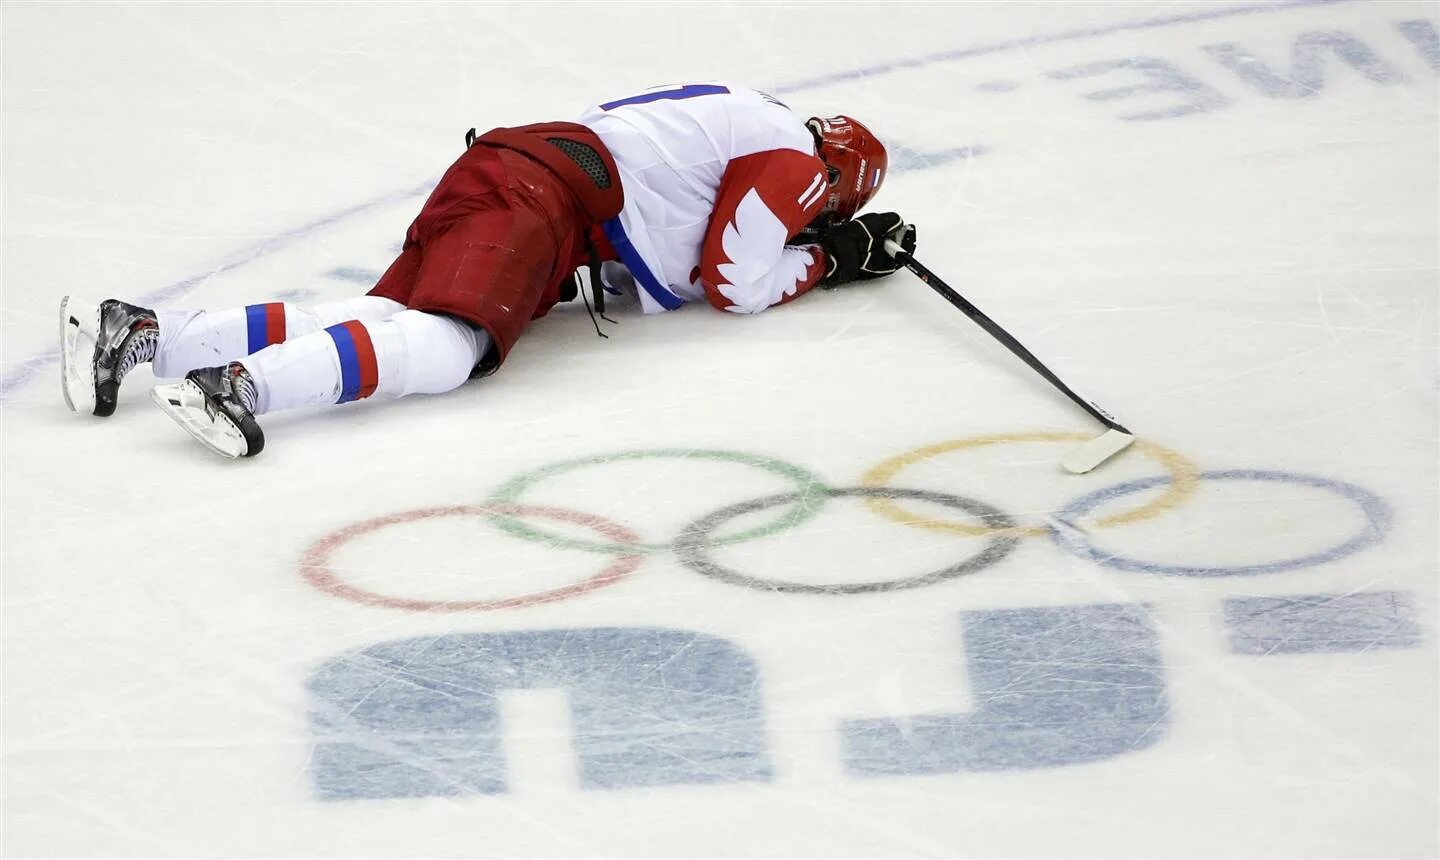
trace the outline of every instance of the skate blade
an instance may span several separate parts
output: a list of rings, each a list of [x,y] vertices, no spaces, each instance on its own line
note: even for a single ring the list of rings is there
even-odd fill
[[[242,458],[248,451],[248,445],[241,430],[221,411],[208,409],[208,401],[200,387],[188,379],[178,383],[153,387],[150,394],[152,401],[164,412],[191,435],[215,453],[231,459]]]
[[[94,354],[99,328],[99,307],[74,296],[66,296],[61,300],[59,318],[60,330],[62,393],[67,407],[72,411],[93,414],[96,406]]]

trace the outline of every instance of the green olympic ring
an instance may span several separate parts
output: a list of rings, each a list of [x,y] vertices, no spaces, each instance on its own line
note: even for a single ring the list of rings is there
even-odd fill
[[[743,464],[778,475],[793,482],[798,487],[793,504],[775,521],[711,541],[711,545],[724,546],[778,533],[794,527],[814,517],[829,498],[829,488],[818,476],[796,465],[762,455],[724,450],[674,448],[670,449],[645,449],[590,456],[557,462],[520,475],[504,483],[486,500],[487,504],[515,504],[536,484],[560,474],[591,465],[638,459],[669,458],[715,460]],[[617,554],[662,553],[673,551],[676,542],[627,544],[572,538],[533,527],[514,517],[496,513],[492,515],[494,523],[501,529],[518,538],[546,543],[558,547]]]

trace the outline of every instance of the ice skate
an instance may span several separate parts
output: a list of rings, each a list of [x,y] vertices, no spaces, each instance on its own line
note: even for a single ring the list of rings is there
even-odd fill
[[[153,360],[159,339],[158,325],[153,311],[113,299],[102,301],[98,307],[74,296],[65,296],[60,305],[62,391],[66,404],[72,411],[93,413],[98,416],[110,416],[115,410],[120,382],[135,366]]]
[[[151,390],[151,399],[184,429],[213,451],[228,458],[253,457],[264,448],[264,436],[253,413],[256,402],[254,382],[241,364],[233,362],[227,366],[205,368],[192,371],[179,383],[157,386]]]

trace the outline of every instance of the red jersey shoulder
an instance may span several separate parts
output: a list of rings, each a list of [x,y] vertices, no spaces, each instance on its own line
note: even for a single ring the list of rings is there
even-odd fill
[[[730,162],[723,177],[714,218],[728,220],[744,197],[753,189],[788,230],[787,237],[796,234],[820,213],[828,189],[825,165],[816,155],[789,149],[775,149],[737,157]]]
[[[775,149],[735,158],[727,166],[704,243],[699,270],[691,273],[693,284],[698,276],[710,304],[718,308],[750,313],[786,300],[810,288],[822,273],[821,259],[812,249],[787,248],[789,241],[821,212],[828,190],[824,165],[815,155],[788,149]]]

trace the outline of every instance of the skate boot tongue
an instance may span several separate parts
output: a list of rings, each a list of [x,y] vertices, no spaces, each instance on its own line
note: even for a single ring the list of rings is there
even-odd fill
[[[253,378],[243,365],[238,362],[232,362],[227,369],[230,385],[233,395],[246,410],[253,414],[257,408],[258,398],[256,387]]]

